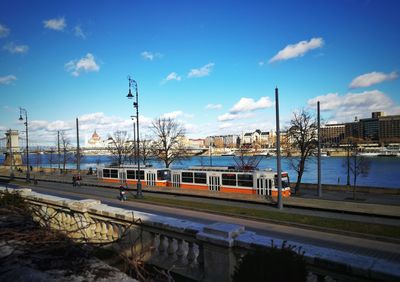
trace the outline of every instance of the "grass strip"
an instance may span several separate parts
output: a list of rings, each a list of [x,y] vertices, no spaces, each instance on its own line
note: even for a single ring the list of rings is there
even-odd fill
[[[397,239],[400,238],[400,227],[381,224],[360,222],[356,221],[338,219],[306,215],[302,215],[290,213],[286,213],[281,211],[269,211],[257,209],[238,207],[234,205],[222,205],[207,203],[174,199],[162,198],[151,196],[146,196],[142,199],[129,198],[130,200],[151,203],[162,204],[177,207],[212,212],[212,211],[231,215],[235,215],[264,220],[271,220],[289,223],[301,224],[323,228],[334,229],[334,230],[379,236],[389,237]]]

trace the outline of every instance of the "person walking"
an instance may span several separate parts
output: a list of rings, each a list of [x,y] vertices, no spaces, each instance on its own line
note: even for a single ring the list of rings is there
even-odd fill
[[[121,184],[119,187],[120,198],[120,202],[121,200],[122,202],[126,200],[127,200],[126,195],[126,188]]]
[[[81,186],[81,182],[82,178],[80,174],[79,173],[76,177],[77,186],[81,187],[79,186]]]
[[[72,184],[74,188],[76,185],[76,177],[74,174],[72,177]]]

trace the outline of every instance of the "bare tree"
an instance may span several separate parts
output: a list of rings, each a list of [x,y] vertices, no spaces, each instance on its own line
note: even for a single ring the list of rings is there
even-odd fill
[[[262,156],[255,156],[254,154],[250,154],[251,150],[250,148],[242,147],[240,147],[236,152],[235,156],[233,158],[237,168],[241,170],[252,170],[257,168],[262,158]]]
[[[67,136],[65,131],[61,131],[60,134],[60,146],[61,154],[62,168],[65,173],[65,171],[67,162],[71,159],[69,152],[71,149],[71,145],[69,137]]]
[[[143,165],[146,165],[147,161],[152,154],[151,145],[152,141],[147,137],[143,138],[141,138],[139,149],[140,149],[139,159],[142,161]]]
[[[36,147],[35,156],[35,160],[36,170],[39,171],[39,166],[41,169],[42,163],[42,151],[41,153],[42,149],[38,146]]]
[[[347,185],[350,186],[350,176],[354,177],[353,178],[353,199],[356,200],[356,190],[357,180],[358,176],[367,176],[369,173],[370,165],[370,161],[367,157],[360,156],[357,144],[362,140],[354,138],[348,138],[343,141],[346,145],[347,153],[346,159],[344,161],[343,166],[347,168]]]
[[[48,152],[47,155],[47,159],[50,166],[50,170],[51,172],[53,168],[53,164],[57,163],[56,162],[56,160],[55,155],[56,151],[55,147],[50,147]]]
[[[127,136],[127,132],[125,131],[117,131],[113,133],[113,135],[108,137],[109,143],[107,149],[113,156],[114,161],[117,165],[121,165],[126,162],[129,158],[133,151],[133,142],[129,141]]]
[[[158,118],[152,122],[152,126],[151,129],[155,135],[155,139],[153,143],[152,150],[155,156],[164,162],[166,169],[174,162],[182,159],[186,157],[188,152],[181,141],[185,134],[185,130],[183,126],[178,123],[173,119],[169,118]]]
[[[317,146],[317,124],[315,118],[308,112],[304,109],[302,109],[293,113],[293,114],[287,134],[288,141],[287,143],[288,155],[291,154],[292,150],[299,154],[299,157],[293,158],[295,157],[290,158],[290,165],[297,173],[297,179],[295,187],[295,194],[297,194],[299,190],[303,174],[305,170],[305,165],[308,158],[315,153]]]

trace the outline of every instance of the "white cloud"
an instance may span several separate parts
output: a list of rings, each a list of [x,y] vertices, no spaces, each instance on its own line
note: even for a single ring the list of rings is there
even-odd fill
[[[77,37],[84,39],[86,39],[86,35],[83,31],[81,27],[78,25],[74,27],[74,35]]]
[[[227,121],[234,120],[239,118],[239,114],[236,114],[226,113],[217,117],[218,121]]]
[[[188,76],[189,78],[196,77],[201,77],[208,76],[211,72],[215,64],[213,63],[209,63],[198,69],[191,69],[189,73],[188,72]]]
[[[145,60],[149,60],[151,61],[155,59],[163,57],[161,56],[163,55],[159,53],[155,53],[148,51],[143,51],[141,54],[142,58]]]
[[[373,72],[361,75],[353,79],[349,86],[351,88],[369,87],[370,86],[386,81],[393,80],[398,78],[398,73],[394,71],[388,74],[387,74],[380,72]]]
[[[177,76],[179,75],[175,72],[171,72],[166,78],[162,80],[162,83],[165,83],[172,80],[181,81],[181,76]]]
[[[5,44],[3,48],[3,49],[9,51],[11,53],[15,54],[15,53],[19,54],[23,54],[28,52],[29,48],[27,45],[17,45],[12,42]]]
[[[175,111],[163,114],[161,117],[164,118],[176,119],[178,117],[183,115],[184,114],[183,112],[179,110],[180,111]]]
[[[43,21],[44,26],[45,28],[54,30],[61,31],[66,27],[66,22],[64,18],[65,17],[59,17],[61,18],[56,18]]]
[[[95,129],[104,140],[109,135],[118,130],[127,131],[131,139],[133,132],[132,123],[134,122],[129,118],[123,118],[119,116],[108,116],[100,111],[95,113],[89,113],[78,117],[79,121],[80,136],[84,139],[84,136],[91,136]],[[56,142],[57,130],[65,131],[72,144],[75,144],[76,139],[75,126],[75,119],[71,120],[57,120],[53,121],[43,120],[30,120],[30,140],[32,140],[32,144],[36,143],[41,145],[46,144],[55,146]],[[151,126],[152,119],[148,118],[144,116],[140,116],[140,123],[141,133],[145,134],[146,130]]]
[[[252,111],[259,109],[261,109],[268,108],[273,106],[273,102],[271,101],[269,97],[262,97],[257,101],[251,98],[246,98],[244,97],[239,100],[230,110],[231,113],[245,112]]]
[[[222,105],[220,104],[209,104],[207,105],[206,105],[205,109],[210,110],[217,109],[221,109],[222,107]]]
[[[7,85],[11,83],[16,80],[18,79],[13,75],[6,75],[8,76],[0,77],[0,85]]]
[[[245,119],[252,118],[255,116],[251,113],[226,113],[217,117],[218,121],[230,121],[240,119]]]
[[[78,60],[72,60],[64,65],[67,71],[71,73],[71,75],[76,77],[80,75],[82,71],[89,72],[98,72],[100,69],[99,65],[96,62],[94,56],[90,53],[89,52],[86,56],[77,61]]]
[[[283,49],[279,51],[276,55],[269,60],[269,64],[277,61],[286,60],[297,57],[302,56],[309,51],[318,48],[322,47],[324,44],[324,40],[321,38],[313,38],[308,41],[304,40],[297,43],[288,45]]]
[[[226,122],[224,122],[219,125],[219,129],[231,129],[235,127],[236,125],[237,124]]]
[[[337,93],[330,93],[326,95],[318,96],[312,99],[308,100],[308,105],[313,108],[316,108],[317,101],[320,101],[320,110],[331,114],[330,119],[343,122],[353,120],[354,116],[363,117],[369,117],[372,112],[381,111],[391,114],[400,114],[400,109],[391,98],[381,91],[375,90],[370,91],[366,91],[359,93],[352,93],[350,92],[342,96]]]
[[[1,24],[0,25],[0,38],[4,38],[8,36],[10,32],[9,28],[8,28],[5,26]]]

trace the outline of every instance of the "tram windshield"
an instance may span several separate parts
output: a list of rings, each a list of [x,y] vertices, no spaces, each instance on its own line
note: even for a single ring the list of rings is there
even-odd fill
[[[282,188],[290,188],[290,185],[289,176],[282,176],[281,180],[282,184]],[[278,181],[276,175],[274,180],[275,182],[275,187],[278,187]]]
[[[286,188],[291,186],[290,185],[289,178],[287,177],[282,177],[282,188]]]

